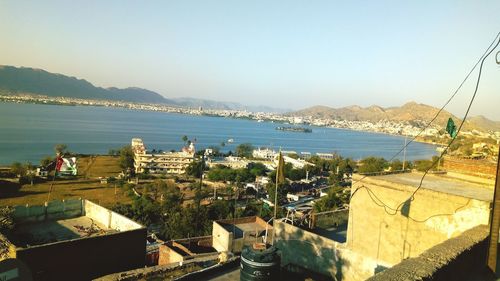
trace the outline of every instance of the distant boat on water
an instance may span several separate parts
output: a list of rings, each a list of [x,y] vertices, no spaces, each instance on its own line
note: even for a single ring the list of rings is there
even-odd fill
[[[232,143],[235,141],[233,140],[235,139],[231,138],[227,140],[228,143]]]
[[[281,126],[275,128],[276,130],[287,131],[298,132],[311,133],[312,131],[313,130],[309,128],[299,127]]]

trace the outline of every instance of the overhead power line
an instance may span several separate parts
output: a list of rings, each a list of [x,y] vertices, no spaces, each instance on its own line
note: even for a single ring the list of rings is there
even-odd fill
[[[388,161],[390,162],[396,158],[400,154],[434,122],[447,105],[451,102],[474,71],[479,64],[495,49],[498,44],[492,49],[491,48],[495,43],[500,36],[500,31],[495,37],[488,47],[468,73],[453,93],[438,111],[433,117],[422,129],[403,146],[402,146],[400,150],[391,157]],[[352,185],[362,181],[362,180],[368,176],[367,174],[359,179],[353,182]],[[352,193],[350,199],[352,199],[357,192],[361,186]],[[461,122],[460,129],[462,126],[464,121]],[[457,129],[457,136],[459,131]],[[499,63],[498,60],[497,58],[497,63]],[[443,152],[440,157],[441,159]],[[479,82],[479,76],[478,81]]]

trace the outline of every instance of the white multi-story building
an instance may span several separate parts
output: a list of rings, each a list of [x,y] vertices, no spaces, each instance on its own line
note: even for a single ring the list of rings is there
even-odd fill
[[[260,148],[253,150],[252,155],[255,158],[259,158],[264,159],[273,160],[277,154],[274,150],[267,148]]]
[[[190,163],[194,161],[195,148],[192,142],[188,147],[184,147],[181,152],[167,152],[155,153],[155,154],[148,152],[142,140],[143,139],[135,138],[132,141],[132,149],[134,153],[134,165],[136,173],[141,173],[148,172],[153,174],[156,173],[181,174],[185,173],[185,170]]]

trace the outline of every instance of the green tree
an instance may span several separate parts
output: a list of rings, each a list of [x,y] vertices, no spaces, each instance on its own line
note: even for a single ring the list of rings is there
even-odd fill
[[[56,144],[54,148],[54,149],[56,153],[57,154],[61,155],[61,156],[67,153],[68,152],[67,149],[67,145],[65,144]]]
[[[47,156],[41,160],[40,159],[40,163],[42,167],[46,167],[55,160],[52,157],[48,156]]]
[[[187,143],[188,139],[189,138],[185,135],[183,136],[182,137],[182,141],[185,143]]]
[[[230,214],[230,205],[228,201],[224,200],[216,200],[208,207],[208,211],[207,215],[209,220],[216,220],[228,218]]]
[[[428,170],[436,170],[437,168],[438,156],[434,156],[433,155],[432,160],[415,160],[413,165],[415,169],[419,171],[424,172]]]
[[[35,169],[31,162],[27,162],[25,166],[24,167],[26,171],[26,177],[27,181],[29,181],[31,185],[33,185],[35,177]]]
[[[12,162],[11,169],[12,173],[19,177],[23,177],[25,176],[27,171],[25,166],[18,162],[14,162],[13,164]]]
[[[207,168],[204,162],[205,161],[198,160],[200,161],[194,161],[189,164],[186,168],[186,174],[198,178],[200,178],[203,173]]]
[[[129,169],[133,171],[134,167],[134,154],[131,146],[130,145],[126,145],[120,149],[119,156],[120,154],[119,164],[121,169],[125,170]]]
[[[329,189],[329,190],[326,196],[321,197],[320,199],[315,202],[314,207],[315,212],[321,212],[333,210],[337,209],[349,203],[349,193],[345,192],[342,187],[333,187]]]
[[[279,184],[277,188],[278,196],[278,204],[282,204],[281,203],[286,201],[286,195],[289,191],[290,190],[290,186],[286,183],[284,184]],[[266,190],[269,196],[269,201],[270,201],[274,204],[275,201],[276,187],[275,183],[270,183],[266,185]]]
[[[397,159],[394,160],[390,163],[390,167],[392,171],[398,171],[403,169],[403,162]],[[407,168],[406,166],[405,168]]]
[[[254,147],[249,143],[244,143],[237,146],[235,152],[238,157],[252,158],[252,153],[254,149]]]
[[[381,172],[388,167],[388,163],[384,158],[374,157],[369,157],[365,158],[360,161],[360,166],[358,170],[361,173],[368,173]]]
[[[255,176],[261,176],[266,175],[267,169],[265,165],[261,163],[257,163],[253,162],[248,165],[247,169],[249,169],[250,173]]]

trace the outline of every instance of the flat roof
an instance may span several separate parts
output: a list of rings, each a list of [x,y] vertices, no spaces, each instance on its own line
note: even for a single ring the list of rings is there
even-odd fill
[[[23,223],[16,226],[12,233],[8,238],[16,247],[26,247],[46,244],[68,240],[80,238],[97,236],[119,232],[117,231],[106,227],[100,223],[86,216],[80,216],[75,218],[56,220],[52,220],[30,223]]]
[[[233,233],[235,238],[242,238],[244,232],[251,232],[255,231],[259,232],[267,230],[266,229],[266,227],[259,224],[260,223],[254,222],[246,222],[248,223],[230,224],[223,224],[223,227],[228,231]]]
[[[427,174],[422,184],[422,188],[438,192],[484,201],[492,201],[493,195],[493,189],[487,185],[482,185],[449,177],[430,174]],[[398,174],[393,174],[374,176],[369,176],[362,180],[367,182],[374,181],[383,181],[416,188],[419,186],[423,173],[400,173]],[[355,181],[360,177],[359,175],[353,179]]]
[[[256,216],[251,217],[246,217],[235,219],[231,219],[219,220],[215,222],[219,224],[225,229],[229,232],[231,232],[234,234],[234,238],[239,238],[243,237],[243,232],[255,232],[255,231],[259,232],[266,231],[266,225],[268,229],[273,229],[272,225],[268,224],[263,220]]]

